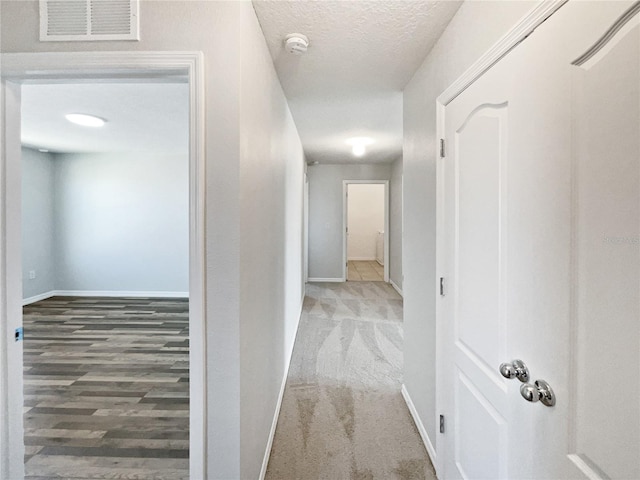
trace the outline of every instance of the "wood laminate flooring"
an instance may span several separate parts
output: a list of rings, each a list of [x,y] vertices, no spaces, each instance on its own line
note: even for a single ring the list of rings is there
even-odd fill
[[[60,479],[187,479],[189,475],[189,372],[188,299],[54,297],[24,307],[24,366],[25,478],[29,480]]]

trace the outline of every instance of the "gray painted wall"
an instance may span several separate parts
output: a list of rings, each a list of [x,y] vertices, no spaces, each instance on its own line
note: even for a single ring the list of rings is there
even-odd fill
[[[240,217],[239,213],[240,183],[239,95],[240,83],[240,56],[237,48],[228,48],[229,45],[239,45],[248,26],[242,23],[241,14],[246,2],[225,2],[169,0],[160,2],[140,1],[140,41],[84,42],[39,42],[39,2],[35,0],[0,1],[2,26],[0,43],[3,52],[108,51],[197,51],[203,53],[206,76],[204,105],[206,120],[205,144],[206,168],[206,277],[207,385],[216,385],[207,392],[208,421],[206,426],[208,441],[206,448],[210,478],[240,478],[240,374],[239,305],[240,301],[239,248]]]
[[[31,297],[54,290],[55,279],[54,226],[54,166],[51,154],[41,152],[27,148],[22,148],[22,242],[23,298]],[[30,279],[29,274],[32,270],[35,274],[35,279]]]
[[[401,157],[392,163],[392,168],[390,184],[390,211],[389,254],[390,258],[389,273],[390,280],[402,291],[403,279],[402,250],[403,236],[403,159]]]
[[[387,164],[379,165],[330,165],[321,164],[309,166],[307,171],[309,179],[309,278],[338,279],[343,278],[343,180],[389,180],[391,176],[391,165]]]
[[[56,290],[112,291],[189,292],[189,203],[188,156],[184,154],[137,153],[73,154],[58,154],[54,155],[55,171],[55,226]]]
[[[188,158],[186,154],[163,155],[154,153],[70,154],[51,154],[23,148],[22,198],[23,260],[23,299],[57,290],[68,291],[187,293],[189,289],[189,239]],[[29,279],[29,271],[35,271],[36,279]]]
[[[240,478],[255,479],[259,476],[283,378],[286,373],[298,325],[304,293],[303,266],[303,210],[304,156],[299,136],[277,76],[260,26],[250,3],[244,2],[243,12],[242,63],[240,102],[241,185],[240,212],[240,313],[241,377],[240,386],[241,410],[240,425],[242,442]]]
[[[436,250],[436,98],[458,77],[534,6],[536,2],[483,1],[479,2],[464,2],[440,39],[404,90],[404,139],[403,143],[404,177],[404,284],[404,382],[433,446],[436,445],[436,417],[435,372],[436,356],[435,346]]]
[[[284,239],[295,236],[297,225],[288,213],[284,224],[272,222],[276,216],[282,215],[285,201],[289,212],[302,212],[302,197],[298,198],[297,176],[283,164],[302,162],[301,153],[261,166],[262,180],[244,178],[255,161],[252,151],[253,135],[273,138],[274,143],[281,146],[299,143],[297,134],[286,121],[289,109],[274,70],[251,2],[175,1],[140,1],[140,42],[38,42],[38,0],[3,0],[0,4],[2,22],[0,43],[3,52],[84,51],[197,51],[203,53],[205,76],[205,109],[206,215],[205,247],[206,251],[206,331],[207,439],[208,479],[254,478],[269,438],[264,426],[272,420],[288,353],[286,349],[297,318],[285,318],[293,309],[278,292],[284,286],[270,287],[265,295],[254,299],[250,295],[257,284],[248,280],[253,272],[260,279],[264,259],[254,267],[242,257],[251,256],[241,244],[241,237],[255,231],[265,238],[259,254],[270,260],[270,275],[291,276],[287,284],[298,282],[298,291],[302,291],[302,270],[296,272],[301,248],[288,249]],[[282,175],[287,177],[285,188],[268,207],[274,207],[254,229],[246,227],[257,217],[249,208],[276,190],[268,184],[276,177],[282,185]],[[253,122],[249,116],[253,112],[278,112],[278,122],[271,124],[269,116],[261,114]],[[266,155],[271,159],[290,154],[291,150],[281,147]],[[253,386],[242,378],[255,378],[265,373],[264,382]],[[258,367],[256,358],[267,350],[270,359]],[[247,331],[260,321],[264,322],[254,337]],[[259,334],[271,329],[277,341],[270,337],[258,338]],[[261,419],[253,426],[244,419]],[[250,302],[241,312],[241,300]],[[249,101],[258,103],[253,106],[245,104]],[[269,388],[260,391],[265,383]]]

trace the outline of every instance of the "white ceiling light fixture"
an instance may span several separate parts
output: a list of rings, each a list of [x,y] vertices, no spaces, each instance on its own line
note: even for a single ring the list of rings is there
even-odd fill
[[[352,154],[357,157],[363,157],[366,153],[366,147],[374,143],[374,140],[368,137],[356,137],[349,139],[345,143],[352,146]]]
[[[365,155],[366,151],[366,149],[365,145],[361,144],[357,144],[353,145],[352,150],[353,155],[357,157],[361,157]]]
[[[90,127],[99,127],[103,126],[106,122],[106,120],[96,116],[87,114],[75,113],[65,114],[66,119],[71,122],[78,125]]]
[[[43,148],[39,148],[38,151],[42,153],[47,153],[50,151],[47,149]]]
[[[288,53],[295,55],[302,55],[307,52],[309,44],[309,40],[305,35],[297,33],[286,35],[285,40],[285,48]]]

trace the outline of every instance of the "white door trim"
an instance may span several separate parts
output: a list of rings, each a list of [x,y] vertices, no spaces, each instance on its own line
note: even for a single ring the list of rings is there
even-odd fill
[[[304,264],[303,266],[304,270],[304,283],[309,282],[309,274],[308,276],[309,268],[309,181],[307,172],[304,173],[303,208],[303,232],[304,238],[303,242]]]
[[[445,139],[445,108],[449,104],[532,33],[539,26],[565,4],[569,0],[542,0],[523,17],[484,54],[475,62],[436,99],[436,139]],[[442,162],[446,161],[446,141],[444,150],[445,156],[441,157],[441,146],[438,140],[436,147],[435,157],[437,161],[436,256],[436,277],[434,295],[439,299],[439,278],[444,275],[442,252],[445,239],[443,237],[444,219],[443,208],[444,202],[443,175]],[[443,379],[451,373],[444,370],[443,359],[446,337],[446,327],[440,302],[436,301],[436,407],[435,418],[443,411],[442,406],[445,398],[443,386]],[[439,478],[444,474],[443,466],[445,458],[443,454],[444,443],[442,435],[436,434],[436,439],[431,439],[431,443],[436,445],[436,455],[434,467]]]
[[[2,94],[1,98],[2,168],[0,172],[0,212],[4,234],[0,240],[0,311],[4,320],[0,323],[0,455],[0,478],[22,478],[24,474],[24,448],[22,414],[22,343],[13,341],[13,327],[22,324],[20,209],[20,163],[14,160],[20,156],[20,84],[26,82],[52,82],[65,79],[171,78],[182,77],[188,80],[190,109],[189,158],[190,251],[189,255],[190,301],[190,478],[207,478],[206,452],[207,398],[206,370],[205,271],[205,164],[204,137],[205,120],[204,111],[204,58],[201,52],[129,52],[22,53],[2,54]]]
[[[342,231],[343,235],[343,282],[347,281],[347,233],[346,233],[348,222],[348,206],[347,193],[349,184],[383,184],[385,190],[384,207],[384,282],[389,283],[389,180],[343,180],[343,227]]]
[[[569,0],[540,0],[540,2],[517,23],[486,52],[439,96],[437,100],[438,104],[446,106],[521,42],[525,39],[540,25]]]

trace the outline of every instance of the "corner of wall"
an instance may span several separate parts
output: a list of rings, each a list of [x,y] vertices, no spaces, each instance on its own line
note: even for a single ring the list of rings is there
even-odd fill
[[[432,463],[437,474],[437,467],[438,467],[436,451],[434,447],[435,445],[435,439],[432,440],[429,436],[420,416],[412,400],[408,390],[404,383],[401,388],[401,392],[407,406],[418,431]]]
[[[285,358],[286,362],[274,414],[264,455],[260,473],[259,480],[263,480],[265,479],[276,430],[280,413],[290,366],[297,335],[296,335],[293,340]],[[304,294],[301,302],[299,315],[296,324],[296,333],[303,313],[303,306]]]

